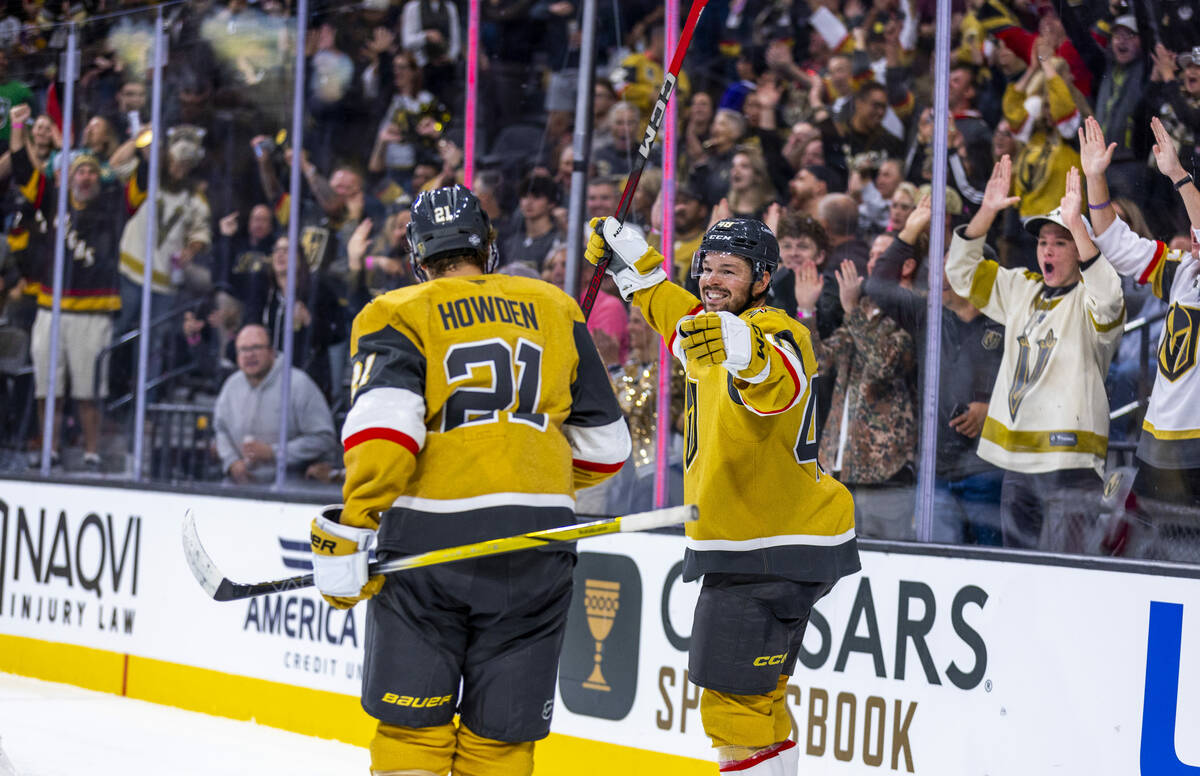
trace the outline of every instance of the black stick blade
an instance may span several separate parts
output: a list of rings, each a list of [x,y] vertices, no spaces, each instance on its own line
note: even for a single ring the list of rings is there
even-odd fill
[[[185,558],[192,573],[208,596],[216,601],[224,602],[244,599],[270,593],[276,593],[312,587],[314,577],[310,574],[255,584],[249,584],[233,582],[222,574],[204,548],[199,537],[193,512],[189,509],[185,514],[182,532],[182,540]]]

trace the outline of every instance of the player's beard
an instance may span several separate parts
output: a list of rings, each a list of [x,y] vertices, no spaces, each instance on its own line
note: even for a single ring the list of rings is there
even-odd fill
[[[701,300],[704,306],[705,312],[717,312],[726,311],[739,316],[748,309],[761,305],[765,298],[765,291],[757,296],[751,297],[752,286],[738,290],[732,290],[721,286],[719,290],[729,294],[710,302],[705,293],[705,289],[701,289]],[[706,288],[719,288],[714,285]]]
[[[755,281],[744,288],[735,290],[718,284],[710,284],[700,288],[701,301],[706,312],[717,312],[726,311],[740,316],[743,312],[754,307],[760,306],[765,302],[766,294],[770,287],[769,282],[762,292],[752,297]],[[706,289],[723,290],[727,295],[710,302],[706,293]]]
[[[749,297],[749,288],[736,290],[715,284],[711,284],[701,289],[701,297],[705,312],[719,312],[726,311],[738,315],[748,307]],[[709,291],[719,295],[710,300]]]

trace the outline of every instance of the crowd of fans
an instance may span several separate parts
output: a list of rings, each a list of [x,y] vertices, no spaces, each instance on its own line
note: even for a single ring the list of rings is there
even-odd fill
[[[930,0],[712,0],[701,19],[679,79],[674,244],[666,251],[679,283],[690,284],[691,256],[708,224],[733,214],[763,218],[779,237],[783,261],[772,281],[772,301],[811,328],[818,360],[819,461],[854,491],[862,536],[911,539],[927,335],[940,337],[936,540],[1120,553],[1130,533],[1123,509],[1100,504],[1107,440],[1136,441],[1141,425],[1126,418],[1097,430],[1087,456],[1064,464],[1086,519],[1066,538],[1010,521],[1020,512],[1054,513],[1013,470],[1037,479],[1041,463],[999,464],[979,447],[1013,397],[994,395],[1020,338],[980,293],[979,273],[1013,272],[1051,288],[1038,218],[1065,204],[1073,169],[1083,167],[1080,130],[1089,116],[1114,148],[1105,174],[1115,214],[1137,234],[1191,252],[1188,214],[1156,156],[1150,120],[1156,116],[1188,173],[1200,154],[1200,20],[1185,2],[956,1],[952,28],[937,30]],[[168,375],[151,393],[155,399],[214,402],[221,475],[236,482],[270,480],[278,431],[273,420],[251,430],[242,414],[279,368],[260,348],[282,352],[291,313],[297,412],[330,420],[294,426],[306,438],[287,453],[295,477],[338,478],[336,423],[347,402],[349,323],[374,296],[416,281],[407,256],[407,207],[418,192],[463,178],[465,9],[457,0],[366,0],[353,4],[314,3],[307,27],[307,71],[294,309],[286,310],[292,64],[296,29],[288,3],[193,0],[163,7],[171,46],[164,73],[163,138],[147,138],[149,10],[81,22],[82,57],[71,158],[61,158],[63,84],[55,79],[66,19],[119,8],[11,3],[0,25],[0,181],[8,240],[3,263],[3,433],[9,446],[31,449],[41,441],[21,398],[70,382],[67,428],[81,430],[82,466],[101,468],[106,399],[131,391],[134,349],[107,347],[140,326],[143,267],[152,263],[150,375]],[[482,4],[479,147],[473,188],[496,228],[501,269],[564,284],[581,4],[578,0],[489,0]],[[613,214],[663,76],[664,28],[661,2],[600,3],[587,217]],[[1167,311],[1140,277],[1125,278],[1116,298],[1086,308],[1111,334],[1087,364],[1096,373],[1087,411],[1097,418],[1137,397],[1141,361],[1136,347],[1117,347],[1124,322]],[[653,400],[652,350],[611,285],[601,293],[588,325],[632,414]],[[928,194],[934,175],[933,52],[936,34],[951,35],[946,218],[934,220]],[[66,173],[70,192],[60,374],[52,382],[46,365],[58,174]],[[970,267],[944,278],[940,331],[926,332],[928,261],[929,224],[945,222],[946,242],[970,241]],[[660,147],[655,147],[629,216],[650,235],[662,234]],[[146,255],[148,152],[153,142],[162,150],[156,249]],[[644,479],[653,447],[644,433],[634,478]],[[35,380],[18,377],[23,348],[30,352]],[[1072,219],[1051,218],[1069,250]],[[1051,401],[1034,389],[1025,402]]]

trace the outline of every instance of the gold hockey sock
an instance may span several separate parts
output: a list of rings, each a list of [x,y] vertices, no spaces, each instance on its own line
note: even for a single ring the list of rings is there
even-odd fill
[[[775,689],[769,693],[758,695],[740,695],[724,693],[705,689],[701,697],[701,714],[705,731],[716,748],[729,747],[747,748],[751,750],[761,749],[788,738],[790,734],[790,723],[784,703],[788,678],[781,675]]]
[[[477,735],[460,722],[458,731],[457,748],[453,762],[453,776],[530,776],[533,771],[533,742],[502,742]]]
[[[424,728],[415,728],[390,725],[380,722],[377,731],[370,744],[372,775],[381,776],[429,773],[435,776],[445,776],[449,773],[454,756],[455,744],[455,728],[453,724]]]

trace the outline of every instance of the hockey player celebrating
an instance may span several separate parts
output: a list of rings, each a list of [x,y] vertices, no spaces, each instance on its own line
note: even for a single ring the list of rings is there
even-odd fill
[[[689,667],[690,680],[705,689],[700,702],[704,727],[716,748],[721,770],[756,776],[795,775],[799,759],[784,698],[812,606],[840,578],[860,569],[853,520],[853,502],[847,490],[818,467],[813,380],[817,365],[807,330],[779,310],[762,306],[780,255],[776,239],[763,222],[745,217],[722,220],[707,231],[691,264],[703,302],[666,278],[662,257],[635,228],[612,219],[594,219],[585,257],[595,265],[609,248],[614,255],[608,269],[625,299],[635,303],[685,367],[685,500],[700,507],[700,520],[689,525],[683,579],[705,578],[695,612]]]
[[[380,559],[573,523],[574,491],[615,474],[630,453],[629,433],[577,303],[541,280],[493,274],[495,234],[475,195],[457,185],[424,193],[414,202],[408,234],[416,270],[429,281],[381,295],[356,316],[352,334],[352,403],[343,431],[346,471],[343,508],[327,510],[311,524],[315,583],[330,603],[343,609],[369,596],[362,705],[380,723],[370,746],[373,774],[527,776],[533,769],[533,742],[549,734],[557,665],[571,593],[574,555],[567,549],[474,559],[367,579],[368,551],[377,546]]]
[[[1123,331],[1125,309],[1119,276],[1091,239],[1083,208],[1079,171],[1072,167],[1059,209],[1025,220],[1025,228],[1038,237],[1037,258],[1042,274],[1001,267],[981,254],[986,235],[997,214],[1020,200],[1010,195],[1012,164],[1007,154],[995,165],[979,209],[970,222],[954,232],[944,271],[955,292],[1006,328],[1003,355],[978,446],[978,456],[1005,470],[1001,494],[1001,517],[1004,545],[1064,552],[1082,552],[1095,538],[1108,434],[1108,404],[1103,381]]]

